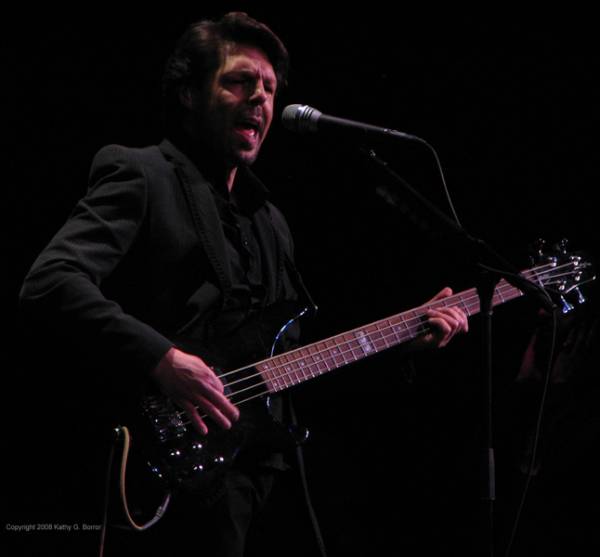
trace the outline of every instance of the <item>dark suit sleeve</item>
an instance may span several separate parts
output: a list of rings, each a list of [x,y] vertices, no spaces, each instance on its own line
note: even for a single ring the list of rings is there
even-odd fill
[[[21,294],[22,313],[26,321],[42,322],[59,330],[60,335],[83,344],[84,348],[142,372],[150,371],[173,344],[152,328],[125,312],[116,302],[106,298],[102,291],[103,281],[112,273],[129,250],[142,230],[147,202],[147,180],[142,166],[137,159],[135,151],[117,146],[107,146],[95,156],[90,175],[90,186],[86,195],[76,206],[68,220],[37,259],[25,280]]]

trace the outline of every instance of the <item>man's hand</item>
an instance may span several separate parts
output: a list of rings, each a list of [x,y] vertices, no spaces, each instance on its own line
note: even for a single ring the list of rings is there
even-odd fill
[[[428,318],[427,323],[430,328],[429,332],[414,341],[414,348],[420,349],[427,348],[440,348],[446,346],[451,339],[458,333],[464,332],[468,332],[468,319],[466,315],[460,308],[455,306],[446,308],[431,309],[426,312]],[[451,288],[446,287],[424,305],[449,297],[453,294]]]
[[[205,414],[210,417],[219,425],[225,429],[231,428],[232,422],[239,418],[239,411],[227,398],[224,394],[224,386],[216,374],[200,358],[181,351],[173,347],[165,355],[153,371],[153,375],[164,394],[185,411],[196,430],[202,434],[206,434],[209,430],[201,416]]]

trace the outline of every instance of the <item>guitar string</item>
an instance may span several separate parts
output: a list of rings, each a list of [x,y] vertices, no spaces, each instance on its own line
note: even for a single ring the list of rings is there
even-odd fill
[[[469,298],[465,298],[466,293],[476,293],[476,289],[471,289],[459,294],[449,297],[426,306],[421,306],[421,308],[429,309],[431,307],[440,306],[452,301],[453,298],[464,298],[460,301],[465,305],[470,304],[471,306],[467,312],[470,314],[470,310],[477,308],[478,302],[478,296],[472,296]],[[262,379],[262,375],[260,372],[256,374],[239,379],[228,384],[228,386],[237,383],[251,379],[258,376],[261,376],[261,381],[257,382],[250,386],[230,394],[229,396],[232,397],[247,391],[267,384],[269,382]],[[397,342],[390,346],[386,346],[386,348],[399,344],[408,339],[413,338],[410,334],[415,333],[426,332],[428,328],[423,328],[419,330],[414,327],[411,329],[408,327],[402,334],[407,332],[410,333],[408,337],[398,340],[398,333],[392,331],[392,333],[386,337],[395,336]],[[284,377],[288,378],[292,378],[292,385],[296,384],[312,377],[305,377],[298,382],[298,368],[289,372],[278,375],[282,382]],[[495,288],[495,294],[502,299],[502,293],[506,293],[508,291],[515,291],[519,292],[517,288],[511,286],[505,282]],[[304,360],[307,356],[299,355],[303,356],[299,359],[284,362],[284,366],[280,364],[276,364],[276,369],[279,370],[283,367],[292,365],[300,360]],[[266,391],[254,395],[241,401],[233,402],[238,405],[238,406],[244,402],[271,392],[268,388]],[[308,355],[312,356],[319,356],[330,351],[331,347],[326,347]],[[337,346],[347,345],[358,342],[355,337],[349,341],[345,341]],[[324,361],[328,372],[330,369],[327,363],[327,359],[333,359],[333,355],[329,354],[324,359],[318,361]],[[380,332],[392,329],[392,327],[398,325],[388,325],[388,326],[373,332]],[[416,320],[422,321],[424,315],[422,315],[408,319],[408,322]],[[527,271],[528,274],[535,274],[540,271],[543,267]],[[547,264],[545,267],[549,267],[555,270],[559,268],[553,264]],[[299,348],[287,354],[295,352],[300,352],[303,348]],[[357,360],[355,359],[348,362],[344,361],[343,366]],[[349,350],[341,354],[352,352],[353,349]],[[314,364],[309,364],[309,368],[317,364],[313,363]],[[235,370],[225,375],[228,375],[237,371]],[[477,298],[475,304],[471,301]],[[385,340],[386,336],[382,334],[382,338]],[[331,339],[326,339],[320,342],[325,342]],[[333,369],[337,369],[338,366],[334,365]],[[290,386],[284,382],[286,388]],[[180,412],[180,417],[185,412]],[[421,309],[416,307],[414,311]],[[295,378],[297,383],[293,383]],[[241,368],[242,370],[247,368]],[[333,363],[335,364],[335,359]]]
[[[309,368],[323,361],[327,365],[326,360],[340,357],[358,350],[365,353],[359,341],[355,336],[348,340],[337,341],[334,346],[317,346],[332,340],[335,336],[318,342],[311,346],[316,347],[314,352],[307,351],[309,347],[301,347],[272,358],[274,371],[279,372],[288,367],[311,358],[316,360],[306,366]],[[365,338],[369,338],[369,343],[372,344],[382,340],[386,345],[384,349],[390,348],[414,337],[423,332],[427,332],[429,328],[423,323],[424,313],[420,315],[397,323],[390,323],[377,330],[366,333]],[[229,388],[234,385],[261,376],[261,371],[257,373],[236,379],[225,384],[224,387]],[[230,398],[234,396],[267,381],[262,381],[258,383],[230,394]],[[276,378],[289,377],[296,372],[301,370],[297,369],[291,372],[279,373]],[[370,340],[375,333],[380,333],[377,338]],[[418,321],[417,325],[410,325],[406,323]],[[399,332],[392,329],[400,327],[404,327]],[[351,334],[354,331],[348,331],[340,336]],[[283,355],[293,359],[282,360]],[[224,375],[230,375],[237,372],[233,371]],[[254,367],[259,366],[263,362],[258,362]],[[238,373],[249,368],[241,368]],[[352,363],[355,359],[343,363]],[[332,355],[331,350],[338,350]],[[350,349],[344,351],[346,347]],[[374,348],[376,352],[380,350]]]
[[[424,314],[418,317],[411,318],[411,321],[419,320],[417,324],[409,326],[399,332],[393,329],[405,325],[405,323],[389,324],[382,328],[366,334],[370,346],[374,347],[371,351],[367,351],[356,337],[336,343],[334,347],[328,346],[320,348],[314,352],[302,355],[302,347],[283,355],[287,356],[297,351],[300,357],[274,364],[274,369],[277,373],[276,378],[283,386],[282,390],[323,373],[354,362],[381,351],[375,343],[383,341],[384,345],[383,351],[415,338],[422,333],[430,332],[430,327],[422,321]],[[273,381],[269,379],[264,380],[262,372],[256,374],[241,378],[226,384],[226,387],[260,376],[261,380],[247,387],[238,390],[230,394],[229,398]],[[300,368],[294,365],[309,358],[316,360]],[[323,363],[327,370],[319,370],[315,376],[311,368],[318,366]],[[465,302],[465,305],[470,304],[470,310],[476,307],[472,302]],[[343,363],[338,365],[336,359],[343,358]],[[351,360],[346,360],[345,355],[351,355]],[[372,338],[376,333],[380,333],[377,338]],[[354,357],[355,352],[359,352],[359,357]],[[317,344],[325,342],[330,339],[326,339]],[[331,368],[327,361],[332,362]],[[300,378],[297,373],[303,374]],[[305,375],[307,370],[310,375]],[[332,353],[332,349],[338,352]],[[275,358],[281,358],[281,355]]]
[[[458,298],[463,306],[469,305],[467,312],[470,316],[472,310],[477,307],[479,301],[475,289],[471,289],[444,299],[414,309],[411,311],[427,310],[431,308],[435,309],[441,306],[446,307],[460,305],[453,302]],[[307,347],[304,346],[268,360],[274,360],[283,356],[292,356],[297,354],[301,357],[275,364],[276,370],[305,359],[310,356],[322,354],[333,348],[327,346],[312,353],[302,354],[302,351],[306,351]],[[381,333],[394,327],[403,326],[410,331],[413,322],[417,321],[421,326],[425,312],[406,319],[401,319],[401,323],[389,324],[382,328],[366,334]],[[520,292],[514,287],[505,282],[496,288],[494,295],[501,299],[509,290]],[[257,374],[240,378],[224,385],[226,388],[262,374]],[[353,343],[360,342],[354,337],[349,340],[337,342],[335,348]],[[356,331],[366,330],[374,324],[369,324],[338,335],[339,336],[351,334]],[[220,375],[220,379],[247,369],[245,367]],[[338,337],[334,336],[314,344],[322,344]],[[388,321],[401,316],[401,314],[387,318]],[[421,329],[418,333],[427,331],[427,329]],[[259,365],[264,362],[258,362],[255,366]],[[391,334],[401,334],[396,331]],[[407,340],[403,338],[400,342]],[[467,293],[471,297],[466,297]]]
[[[228,397],[235,406],[239,407],[240,405],[253,399],[270,393],[272,394],[278,391],[271,391],[268,387],[264,390],[240,401],[235,401],[231,400],[235,396],[250,390],[262,387],[267,385],[268,381],[264,380],[261,373],[259,373],[241,379],[235,382],[243,381],[260,376],[261,380],[256,382],[250,386],[231,393]],[[341,366],[335,366],[330,369],[325,360],[334,358],[331,355],[318,361],[325,363],[327,370],[323,370],[316,374],[298,381],[298,376],[293,377],[294,371],[283,373],[277,377],[280,379],[284,377],[293,379],[291,384],[285,384],[285,388],[298,384],[311,378],[317,377],[326,372]],[[184,411],[177,411],[176,415],[182,420],[182,424],[187,425],[191,423]],[[390,348],[414,337],[409,334],[403,339],[391,345],[385,347]],[[337,356],[344,354],[352,353],[353,349],[343,351],[339,351]],[[363,358],[346,361],[342,365],[350,364]],[[428,331],[427,327],[423,327],[416,333]],[[324,354],[327,350],[322,350],[319,352],[315,352],[314,355]],[[392,332],[388,337],[394,336],[397,340],[398,334]],[[308,365],[309,368],[318,364],[314,363]],[[200,416],[204,419],[209,416],[205,415]],[[412,333],[408,330],[403,333]],[[364,354],[365,357],[371,354]],[[376,349],[373,354],[378,352]],[[196,406],[196,410],[200,409]],[[350,344],[348,342],[343,344]]]
[[[415,312],[421,310],[436,309],[439,307],[447,307],[470,303],[473,299],[478,299],[476,289],[473,288],[443,299],[435,301],[430,304],[425,304],[404,313]],[[495,290],[494,294],[499,296],[502,300],[502,295],[511,290],[519,290],[504,281]],[[369,324],[323,340],[315,344],[323,343],[343,335],[366,329],[379,321]],[[409,325],[415,321],[421,322],[424,314],[422,314],[404,319],[396,325]],[[246,366],[220,375],[221,379],[244,370]],[[228,387],[238,382],[251,378],[253,375],[230,382],[224,386]],[[301,351],[304,347],[300,347],[285,354],[288,355],[293,354]],[[341,342],[340,345],[347,344],[356,341],[356,337],[348,341]],[[388,320],[400,317],[404,314],[402,313],[389,317]],[[258,365],[268,360],[264,360],[254,364]],[[293,363],[296,361],[286,362],[286,364]],[[388,325],[387,328],[391,327],[393,325]],[[305,355],[299,359],[304,359]],[[469,297],[465,297],[468,293]],[[454,303],[458,300],[458,304]],[[268,358],[270,360],[275,358]],[[532,272],[535,270],[529,270]],[[317,355],[319,352],[315,352]],[[387,319],[380,320],[384,321]]]
[[[240,401],[233,401],[232,398],[247,391],[265,386],[268,382],[263,379],[261,372],[238,380],[235,382],[245,381],[257,377],[261,377],[261,380],[255,382],[251,385],[229,394],[228,397],[234,405],[239,406],[243,403],[263,395],[271,392],[269,388]],[[298,376],[293,377],[294,371],[280,374],[279,378],[283,381],[282,377],[292,378],[292,384],[296,384],[294,381],[298,382]],[[181,419],[183,424],[186,425],[192,423],[186,419],[187,416],[184,411],[179,411],[175,414]],[[406,335],[406,339],[402,339],[393,345],[388,346],[389,349],[396,344],[401,344],[403,340],[407,340],[414,337],[410,336],[411,330],[406,330],[402,333]],[[319,361],[325,363],[328,371],[335,368],[329,368],[326,360],[333,357],[330,354],[327,358],[323,358]],[[321,350],[310,355],[313,356],[318,356],[325,353],[327,350]],[[339,351],[339,354],[345,354],[350,353],[354,350],[352,348],[345,351]],[[391,337],[398,338],[398,333],[391,332],[387,337]],[[344,363],[346,364],[353,363],[357,358]],[[316,377],[325,372],[323,371],[311,377]],[[307,368],[316,365],[316,362],[307,366]],[[300,360],[295,360],[294,362],[290,362],[285,365],[289,365]],[[428,328],[422,327],[424,333]],[[346,346],[351,342],[345,342]],[[197,411],[200,408],[194,407]],[[202,418],[208,417],[205,414]]]
[[[386,349],[392,347],[414,337],[422,332],[428,331],[429,327],[423,327],[421,322],[421,328],[415,327],[407,327],[406,330],[399,333],[392,331],[389,335],[383,334],[384,331],[389,330],[398,325],[390,325],[368,334],[372,334],[376,332],[381,333],[381,340],[383,339],[386,345],[388,344],[385,338],[395,337],[396,342],[384,348]],[[463,297],[468,293],[476,293],[476,289],[471,289],[459,294],[440,300],[428,305],[422,306],[413,310],[416,311],[422,308],[427,309],[433,307],[445,305],[454,298],[463,298],[460,302],[464,305],[470,304],[468,313],[470,315],[469,311],[477,307],[478,303],[479,303],[478,296],[472,296],[468,298]],[[296,369],[286,373],[280,374],[278,378],[281,379],[284,377],[292,379],[292,384],[289,385],[284,382],[285,388],[304,381],[305,380],[321,375],[325,370],[317,374],[310,377],[304,377],[299,380],[297,373],[303,370]],[[323,361],[327,367],[327,371],[341,367],[336,365],[335,357],[352,352],[358,348],[362,348],[359,346],[346,351],[340,351],[333,357],[330,352],[324,359],[319,360],[319,362]],[[309,356],[319,356],[330,351],[332,347],[326,347],[324,348],[304,356],[300,354],[301,358],[282,363],[284,365],[276,364],[276,369],[281,370],[282,367],[293,365],[293,364],[305,359]],[[519,291],[518,289],[505,282],[495,289],[494,295],[498,295],[498,297],[502,299],[502,293],[506,293],[508,291]],[[233,397],[247,391],[267,384],[269,382],[264,379],[250,386],[230,394],[229,396]],[[264,391],[253,395],[241,401],[233,402],[238,406],[245,402],[264,395],[274,391],[267,389]],[[541,268],[549,267],[557,271],[560,267],[553,264],[548,264],[548,265],[526,271],[529,275],[539,273]],[[228,386],[260,376],[262,377],[262,375],[259,371],[257,374],[239,379],[228,384]],[[349,345],[358,342],[356,338],[349,340],[339,344],[335,347],[340,347],[343,345]],[[423,314],[420,315],[409,319],[408,322],[417,320],[422,322]],[[333,360],[334,366],[332,369],[327,364],[327,359]],[[354,359],[350,361],[344,361],[343,366],[358,360]],[[291,354],[295,352],[300,352],[303,348],[299,348],[286,354]],[[398,335],[404,335],[409,332],[409,335],[398,340]],[[241,370],[235,370],[224,375],[229,375]],[[318,364],[314,363],[308,365],[308,368]],[[369,353],[363,355],[357,359],[370,355]],[[184,412],[182,411],[178,413],[180,417]],[[561,266],[564,267],[570,265],[570,263]],[[326,339],[320,342],[325,342],[331,339]],[[352,330],[347,333],[342,333],[345,334],[352,333]],[[189,424],[191,422],[188,421],[183,423]],[[380,351],[375,349],[373,353]],[[363,329],[369,326],[369,325],[361,328]],[[295,379],[298,383],[293,383]],[[564,275],[556,275],[560,277]],[[477,301],[473,302],[474,298]],[[241,368],[242,370],[247,368]]]

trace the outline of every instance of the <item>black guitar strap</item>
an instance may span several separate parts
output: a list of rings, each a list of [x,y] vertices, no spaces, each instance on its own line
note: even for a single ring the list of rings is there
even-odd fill
[[[295,288],[299,295],[299,299],[308,307],[312,315],[315,315],[318,311],[318,307],[314,301],[300,274],[291,258],[287,252],[284,252],[284,263]]]

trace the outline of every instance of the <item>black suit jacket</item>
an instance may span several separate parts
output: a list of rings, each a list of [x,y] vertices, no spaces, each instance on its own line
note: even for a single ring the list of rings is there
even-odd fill
[[[67,221],[35,262],[24,283],[21,300],[24,315],[48,326],[94,359],[120,362],[119,369],[126,367],[128,378],[138,380],[140,374],[146,376],[173,344],[173,339],[227,305],[232,279],[226,255],[224,234],[210,187],[193,162],[171,142],[165,139],[160,145],[137,149],[111,145],[100,150],[92,163],[88,193],[77,205]],[[275,256],[266,262],[265,279],[270,285],[271,301],[295,296],[294,289],[285,270],[285,257],[292,257],[293,245],[287,224],[279,211],[269,201],[254,215],[272,232],[259,239]]]

